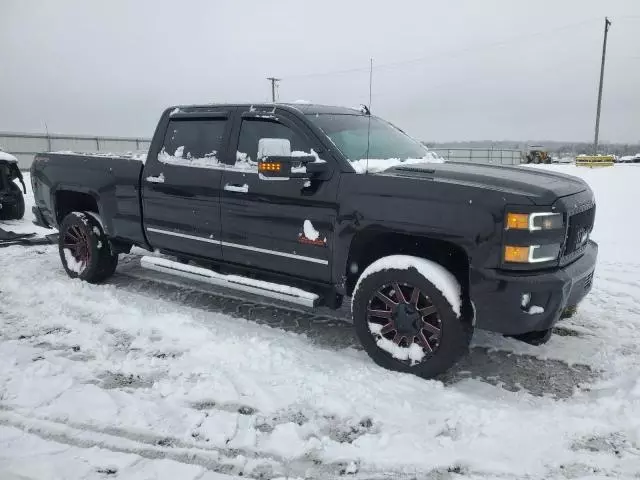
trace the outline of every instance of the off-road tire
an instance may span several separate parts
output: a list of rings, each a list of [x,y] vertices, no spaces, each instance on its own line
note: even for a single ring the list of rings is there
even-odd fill
[[[354,326],[358,337],[365,351],[379,365],[388,369],[414,374],[424,378],[432,378],[445,372],[467,353],[473,332],[472,321],[458,316],[449,302],[441,292],[433,283],[414,268],[407,269],[386,269],[367,276],[358,283],[353,299],[352,305]],[[370,300],[382,286],[395,282],[417,287],[427,296],[435,307],[441,322],[441,335],[438,348],[431,354],[426,356],[421,362],[411,365],[394,357],[388,352],[378,346],[378,339],[370,330],[367,312]]]
[[[0,209],[0,219],[5,220],[19,220],[24,217],[25,209],[25,203],[23,194],[19,186],[13,182],[9,182],[8,189],[13,195],[15,197],[16,203],[13,205],[4,205],[2,209]]]
[[[79,278],[90,283],[101,283],[115,273],[118,261],[118,255],[112,252],[111,246],[99,221],[90,214],[83,212],[72,212],[64,218],[60,228],[59,237],[59,253],[63,267],[70,278]],[[84,248],[86,248],[86,255],[82,255],[84,261],[80,262],[83,266],[77,272],[68,265],[64,250],[68,248],[70,253],[79,251],[69,247],[69,240],[72,240],[71,231],[76,238],[80,234],[83,239]]]

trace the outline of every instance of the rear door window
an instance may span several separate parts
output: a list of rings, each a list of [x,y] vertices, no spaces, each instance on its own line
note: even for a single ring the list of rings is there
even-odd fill
[[[165,136],[162,149],[158,156],[158,160],[163,163],[204,168],[221,168],[220,164],[219,153],[223,147],[224,134],[227,124],[227,119],[200,119],[174,119],[170,120]]]

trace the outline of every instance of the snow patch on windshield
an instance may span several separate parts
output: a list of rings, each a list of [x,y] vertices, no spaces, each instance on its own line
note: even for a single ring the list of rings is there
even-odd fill
[[[187,152],[186,157],[184,153],[184,146],[180,146],[176,150],[173,155],[168,154],[164,147],[158,155],[158,161],[167,164],[191,167],[200,168],[210,168],[217,169],[222,167],[217,157],[217,151],[213,151],[207,154],[203,157],[192,157],[190,152]]]
[[[380,172],[399,165],[403,165],[429,163],[444,163],[444,159],[432,152],[428,152],[423,158],[414,158],[402,159],[398,158],[378,159],[362,159],[349,162],[357,173],[371,173]]]
[[[356,285],[352,298],[355,298],[355,294],[364,279],[373,274],[382,271],[390,269],[396,269],[405,270],[413,268],[430,281],[444,296],[458,317],[461,315],[461,289],[460,285],[454,276],[447,270],[439,264],[427,259],[412,256],[402,255],[391,255],[377,260],[367,267],[360,277]]]

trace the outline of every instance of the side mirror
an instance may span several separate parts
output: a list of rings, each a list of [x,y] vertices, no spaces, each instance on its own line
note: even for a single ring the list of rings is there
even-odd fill
[[[287,157],[291,156],[291,147],[289,139],[279,138],[259,138],[257,155],[258,159],[273,156],[280,156]]]
[[[259,178],[263,180],[287,180],[293,178],[321,180],[325,180],[329,171],[328,164],[323,160],[319,159],[314,155],[300,155],[299,152],[291,152],[291,147],[289,139],[271,138],[263,138],[259,140],[258,149],[258,168]]]

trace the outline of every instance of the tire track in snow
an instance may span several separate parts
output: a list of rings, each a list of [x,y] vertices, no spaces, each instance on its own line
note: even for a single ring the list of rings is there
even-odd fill
[[[134,454],[150,460],[168,459],[185,464],[197,465],[218,473],[240,475],[252,478],[274,478],[278,476],[289,476],[309,478],[334,478],[339,476],[340,465],[319,465],[312,461],[297,459],[290,462],[272,455],[265,455],[240,449],[219,449],[214,447],[206,448],[190,445],[175,438],[134,433],[123,429],[114,428],[102,429],[89,425],[70,422],[63,423],[35,417],[26,416],[0,405],[0,425],[15,427],[43,439],[81,448],[99,447],[113,452]],[[251,461],[251,469],[245,469]]]
[[[11,408],[0,404],[0,425],[13,427],[46,440],[81,448],[89,448],[96,447],[118,453],[133,454],[149,460],[167,459],[189,465],[197,465],[214,472],[259,479],[282,477],[328,480],[342,478],[348,473],[348,477],[355,480],[369,480],[399,478],[405,471],[381,471],[360,469],[359,460],[344,460],[338,463],[326,464],[310,456],[288,460],[275,455],[262,453],[239,448],[223,448],[195,446],[174,437],[166,437],[149,434],[137,433],[115,427],[111,428],[103,428],[71,421],[60,422],[54,420],[24,415]],[[422,472],[425,476],[419,478],[442,479],[442,470]]]

